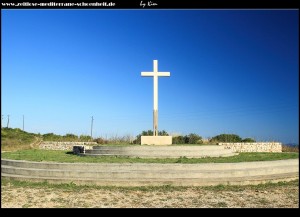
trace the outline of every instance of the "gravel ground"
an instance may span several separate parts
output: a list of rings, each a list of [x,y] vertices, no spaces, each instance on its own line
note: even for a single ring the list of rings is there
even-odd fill
[[[20,187],[14,186],[9,183],[5,185],[1,185],[1,208],[16,208],[37,207],[41,208],[45,207],[50,208],[64,207],[69,208],[89,207],[98,208],[148,208],[152,207],[161,208],[168,207],[181,208],[213,208],[217,207],[256,208],[299,208],[299,185],[265,187],[264,189],[246,186],[233,190],[211,190],[199,187],[190,187],[183,189],[170,190],[160,189],[155,189],[146,191],[131,189],[122,189],[114,188],[110,189],[84,188],[71,190],[47,187]]]

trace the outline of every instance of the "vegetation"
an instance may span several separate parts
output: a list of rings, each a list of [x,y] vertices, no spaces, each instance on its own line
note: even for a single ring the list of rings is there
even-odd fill
[[[63,136],[52,133],[42,134],[44,135],[31,133],[22,130],[18,128],[1,128],[1,145],[2,151],[9,151],[27,149],[33,149],[35,144],[42,140],[47,141],[71,141],[82,142],[91,141],[91,137],[87,135],[82,135],[78,136],[70,133]],[[114,145],[130,145],[134,144],[139,145],[140,143],[141,136],[153,135],[153,130],[143,131],[143,132],[137,136],[135,140],[132,139],[130,135],[122,136],[113,136],[109,139],[105,139],[100,137],[93,140],[99,144]],[[202,137],[192,132],[191,134],[183,136],[173,136],[172,141],[174,145],[199,145],[204,144],[202,139]],[[209,142],[205,144],[215,144],[219,142],[255,142],[255,139],[249,138],[241,139],[238,135],[232,134],[221,134],[216,136],[209,140]],[[283,152],[299,152],[299,146],[294,146],[282,145]],[[159,135],[169,135],[164,129],[163,131],[159,131]]]
[[[237,136],[239,135],[231,134],[221,134],[219,135],[218,135],[212,138],[211,141],[218,142],[240,142],[242,141],[241,137]]]
[[[111,186],[87,185],[77,185],[73,182],[69,183],[48,183],[47,181],[41,182],[35,182],[14,180],[10,180],[4,177],[1,181],[1,186],[6,186],[8,185],[18,187],[22,187],[39,188],[44,187],[54,189],[59,189],[79,191],[90,189],[116,190],[127,191],[136,191],[138,190],[146,192],[157,191],[161,192],[180,191],[184,191],[189,188],[193,188],[194,190],[201,189],[211,190],[216,192],[223,191],[236,191],[234,192],[242,191],[247,189],[252,190],[260,190],[273,189],[276,187],[295,186],[299,186],[299,180],[295,180],[287,182],[270,183],[255,185],[228,185],[206,186],[174,186],[170,185],[156,186]]]
[[[221,134],[219,135],[218,135],[210,139],[211,144],[212,143],[227,142],[256,142],[255,140],[251,138],[247,138],[243,139],[239,136],[235,134]]]
[[[120,136],[116,135],[109,138],[110,139],[105,139],[101,137],[94,139],[93,141],[98,143],[99,144],[116,145],[126,145],[133,144],[133,140],[131,136],[130,135]]]
[[[39,135],[38,134],[30,133],[24,131],[18,128],[13,129],[11,128],[2,128],[1,131],[1,150],[4,151],[18,150],[25,149],[30,149],[31,147],[30,145],[36,141],[39,137]]]
[[[188,144],[200,144],[204,143],[202,141],[202,137],[194,133],[190,134],[188,136]]]
[[[2,151],[9,151],[35,148],[34,146],[40,142],[38,141],[71,141],[82,142],[91,141],[91,137],[87,135],[83,135],[79,136],[79,137],[73,134],[67,134],[63,136],[50,133],[42,135],[40,134],[30,133],[22,130],[18,128],[2,128],[1,131],[1,147]]]
[[[297,153],[241,153],[238,155],[230,157],[219,157],[197,158],[190,158],[182,157],[175,159],[151,159],[131,158],[127,157],[107,156],[97,157],[83,156],[79,156],[72,154],[72,152],[61,151],[47,150],[41,150],[34,149],[30,150],[26,150],[11,152],[1,153],[1,158],[19,160],[39,161],[66,162],[72,163],[76,162],[89,163],[229,163],[240,162],[263,161],[279,160],[290,159],[297,159],[300,155]]]
[[[202,137],[194,133],[191,133],[191,134],[183,136],[174,136],[172,139],[172,143],[175,144],[203,144]]]
[[[298,152],[299,154],[299,146],[297,145],[298,146],[294,146],[282,145],[282,152]]]
[[[251,142],[256,142],[254,139],[250,138],[246,138],[241,141],[247,143],[245,142],[253,143]]]
[[[71,134],[67,134],[63,136],[54,134],[52,133],[47,133],[42,135],[44,141],[60,141],[65,142],[63,141],[70,142],[83,142],[90,141],[92,140],[90,136],[86,135],[81,135],[78,137],[77,135]]]

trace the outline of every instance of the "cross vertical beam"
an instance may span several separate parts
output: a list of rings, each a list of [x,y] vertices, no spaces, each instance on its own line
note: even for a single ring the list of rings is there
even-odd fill
[[[158,136],[158,75],[157,77],[158,69],[158,62],[159,61],[155,60],[153,62],[153,70],[154,74],[153,79],[153,87],[154,85],[153,92],[153,97],[154,95],[153,103],[154,107],[153,112],[153,136]]]
[[[93,139],[92,135],[93,129],[93,120],[94,120],[92,115],[91,120],[91,142]]]

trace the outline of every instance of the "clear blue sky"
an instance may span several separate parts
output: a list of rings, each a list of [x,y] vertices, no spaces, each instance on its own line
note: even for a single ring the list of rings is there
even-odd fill
[[[299,10],[294,10],[2,10],[2,31],[1,108],[5,127],[10,114],[10,127],[22,129],[22,115],[25,114],[25,131],[40,133],[54,133],[63,135],[67,133],[82,134],[90,134],[91,115],[94,116],[93,137],[131,134],[133,137],[144,130],[152,129],[153,95],[153,79],[149,77],[141,77],[141,71],[151,71],[153,67],[153,60],[157,58],[159,71],[171,71],[171,77],[159,78],[159,130],[165,130],[170,133],[196,133],[205,138],[215,136],[222,133],[232,133],[262,141],[299,142]]]

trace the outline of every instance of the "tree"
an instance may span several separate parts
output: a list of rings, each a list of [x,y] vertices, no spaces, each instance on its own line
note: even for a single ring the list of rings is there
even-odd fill
[[[194,133],[192,133],[188,135],[188,139],[189,137],[188,142],[190,144],[201,144],[202,142],[202,137]]]

